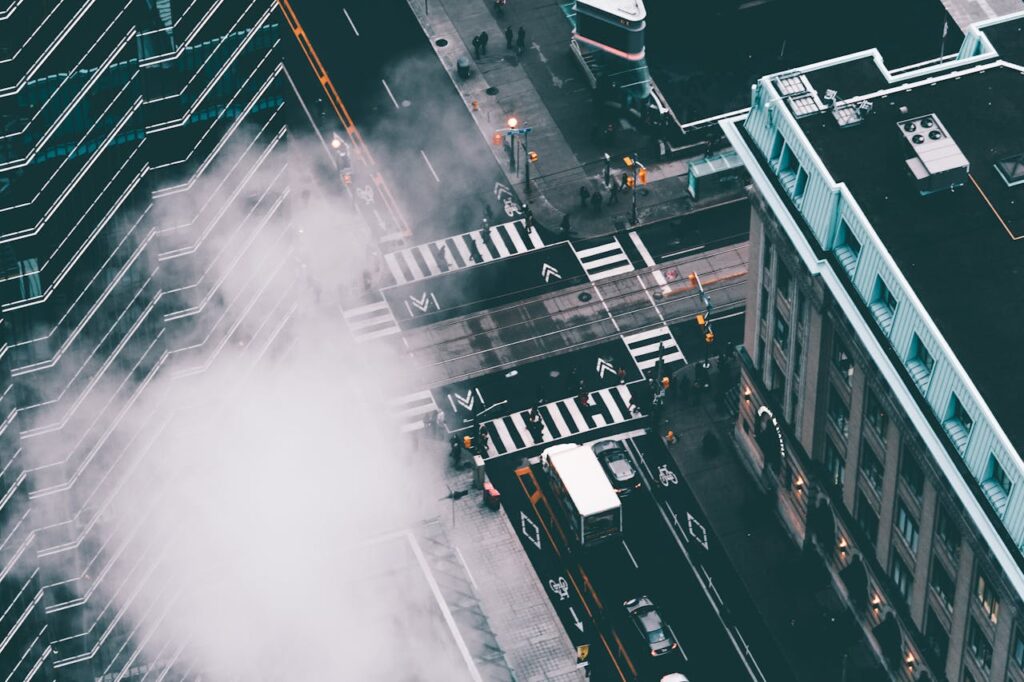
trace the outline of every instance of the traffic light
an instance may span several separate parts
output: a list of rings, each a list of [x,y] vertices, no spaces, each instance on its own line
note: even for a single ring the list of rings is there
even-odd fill
[[[633,158],[629,156],[624,156],[623,160],[627,168],[631,168],[633,166],[634,162]]]
[[[496,131],[492,137],[492,143],[496,146],[500,146],[502,143],[504,135],[501,131]]]
[[[705,318],[703,314],[699,313],[698,313],[696,317],[696,321],[700,326],[704,326],[705,322]]]
[[[465,435],[463,438],[463,445],[466,450],[471,450],[473,445],[473,438],[469,435]]]
[[[627,187],[632,188],[635,186],[635,181],[632,175],[627,175],[626,181],[627,185]]]
[[[666,390],[670,387],[670,378],[667,376],[663,377],[662,376],[661,384],[662,388]]]
[[[638,180],[641,185],[647,185],[647,173],[646,168],[640,168],[638,171]]]
[[[705,334],[705,339],[706,343],[711,344],[714,340],[714,334],[712,330],[708,329]]]
[[[346,185],[351,185],[352,179],[352,175],[349,173],[344,173],[342,176],[343,183]]]
[[[539,157],[536,151],[530,151],[529,154],[529,158],[530,162],[536,162]]]

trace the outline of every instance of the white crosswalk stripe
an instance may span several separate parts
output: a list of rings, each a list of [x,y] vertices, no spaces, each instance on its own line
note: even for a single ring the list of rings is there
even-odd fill
[[[527,231],[523,219],[493,226],[487,230],[482,229],[384,254],[385,263],[398,284],[403,284],[446,272],[522,253],[544,247],[545,243],[535,229]]]
[[[662,356],[666,365],[674,361],[687,361],[667,326],[660,326],[649,330],[633,334],[623,335],[622,338],[640,370],[644,371],[653,367],[657,364],[659,356]]]
[[[401,331],[388,305],[384,300],[380,302],[342,311],[343,317],[353,336],[360,341],[365,341],[395,334]]]
[[[591,430],[640,418],[640,414],[631,412],[629,406],[632,400],[632,395],[627,385],[617,385],[590,393],[590,405],[583,409],[574,397],[542,405],[539,409],[544,427],[539,440],[535,440],[528,427],[529,410],[517,412],[507,416],[483,422],[482,427],[489,436],[488,457],[499,456],[544,443],[548,443],[577,435]]]
[[[405,433],[424,429],[423,419],[424,415],[438,410],[437,406],[430,391],[424,390],[389,401],[391,407],[401,419],[401,432]]]
[[[612,237],[610,241],[583,249],[576,249],[577,254],[584,269],[591,281],[595,281],[632,271],[635,269],[628,256],[623,249],[617,237]]]

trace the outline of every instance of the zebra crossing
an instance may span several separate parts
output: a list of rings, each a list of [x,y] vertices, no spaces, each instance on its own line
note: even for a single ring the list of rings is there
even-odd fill
[[[400,432],[405,433],[423,429],[423,416],[431,412],[437,412],[438,408],[430,390],[423,390],[390,401],[390,405],[401,420]]]
[[[622,338],[640,370],[644,371],[653,367],[657,364],[659,356],[663,357],[664,364],[686,360],[668,327],[663,325],[646,331],[623,335]]]
[[[488,457],[502,455],[543,443],[548,443],[609,425],[626,422],[640,417],[639,413],[632,413],[629,406],[632,401],[632,395],[627,385],[617,385],[590,393],[590,406],[581,408],[575,397],[544,404],[539,407],[544,427],[539,441],[534,439],[527,425],[530,411],[523,411],[481,423],[481,427],[490,436]]]
[[[609,241],[583,249],[575,249],[580,262],[591,281],[595,281],[632,271],[635,269],[629,258],[618,239],[613,236]]]
[[[536,230],[527,230],[523,219],[509,222],[388,253],[384,257],[387,267],[399,285],[477,264],[511,256],[544,247],[544,243]]]
[[[398,333],[400,329],[386,301],[375,303],[348,310],[341,310],[344,320],[354,338],[360,341],[366,341]]]

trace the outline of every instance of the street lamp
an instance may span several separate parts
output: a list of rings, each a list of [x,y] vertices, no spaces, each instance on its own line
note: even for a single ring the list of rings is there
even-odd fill
[[[528,143],[528,135],[532,128],[526,126],[519,128],[519,120],[513,116],[507,119],[508,133],[511,137],[523,136],[523,160],[525,163],[525,190],[528,195],[531,191],[530,182],[530,166],[531,160]],[[518,174],[518,161],[512,160],[516,167]],[[513,142],[513,159],[515,159],[515,148]]]

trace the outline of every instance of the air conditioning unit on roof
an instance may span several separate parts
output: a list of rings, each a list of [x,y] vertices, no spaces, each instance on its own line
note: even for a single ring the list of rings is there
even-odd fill
[[[966,182],[970,164],[958,146],[938,119],[934,113],[899,121],[898,125],[905,142],[913,155],[905,161],[920,193],[924,195],[959,186]]]

